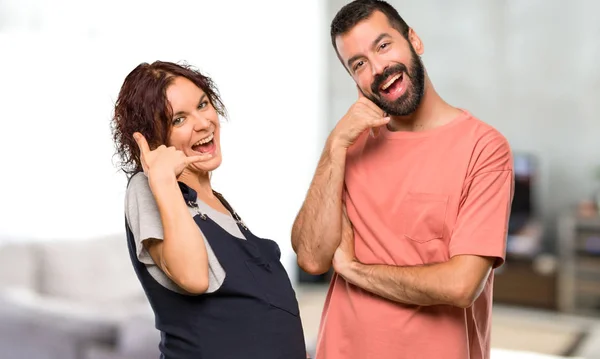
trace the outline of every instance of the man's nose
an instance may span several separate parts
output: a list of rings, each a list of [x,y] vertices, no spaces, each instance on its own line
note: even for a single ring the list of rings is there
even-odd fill
[[[384,61],[376,59],[372,59],[371,61],[371,65],[372,73],[373,77],[380,75],[386,70],[388,66],[386,61]]]

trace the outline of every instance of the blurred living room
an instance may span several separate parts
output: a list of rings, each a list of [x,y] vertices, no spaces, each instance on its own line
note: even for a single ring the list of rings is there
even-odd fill
[[[222,123],[223,163],[211,178],[215,189],[224,193],[253,232],[278,241],[283,263],[296,290],[309,353],[314,350],[320,317],[331,273],[313,277],[299,269],[290,241],[291,226],[304,199],[327,135],[356,99],[356,86],[337,58],[329,38],[329,25],[334,15],[349,0],[170,0],[104,0],[0,0],[0,93],[4,139],[0,143],[3,172],[0,185],[0,359],[158,359],[159,335],[147,300],[133,270],[127,250],[123,207],[127,178],[116,166],[110,124],[113,106],[124,77],[139,63],[159,60],[189,63],[212,76],[230,115]],[[496,128],[508,139],[514,153],[515,190],[508,232],[506,263],[495,272],[491,359],[600,358],[600,83],[600,24],[597,20],[600,4],[597,0],[389,0],[425,43],[423,61],[437,91],[451,104],[465,109]]]

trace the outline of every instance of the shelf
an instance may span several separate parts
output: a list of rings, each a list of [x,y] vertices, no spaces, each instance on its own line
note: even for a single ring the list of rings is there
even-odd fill
[[[600,216],[584,217],[577,215],[573,212],[566,212],[559,219],[559,261],[560,265],[558,283],[559,307],[563,312],[578,313],[585,312],[600,316]]]
[[[576,223],[576,227],[579,229],[591,229],[600,230],[600,216],[588,217],[577,216],[575,217]]]
[[[598,296],[599,300],[600,298],[600,281],[596,281],[587,279],[577,279],[576,284],[576,291],[582,293],[593,296]]]

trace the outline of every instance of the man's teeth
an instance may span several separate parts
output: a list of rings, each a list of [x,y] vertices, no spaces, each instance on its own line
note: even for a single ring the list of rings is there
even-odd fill
[[[382,90],[387,90],[399,77],[400,79],[401,74],[398,74],[394,76],[389,80],[382,86]]]
[[[194,147],[210,142],[213,138],[214,137],[214,133],[211,133],[209,136],[195,143],[193,146]]]

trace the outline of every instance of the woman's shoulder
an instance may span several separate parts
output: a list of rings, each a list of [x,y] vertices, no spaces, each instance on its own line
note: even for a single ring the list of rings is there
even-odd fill
[[[148,188],[149,190],[149,185],[147,176],[142,172],[138,172],[135,174],[130,178],[128,182],[127,189],[128,192],[133,191],[135,191],[141,188]]]
[[[132,176],[129,180],[126,191],[126,196],[128,199],[137,198],[147,198],[145,197],[153,198],[152,191],[151,191],[147,176],[142,172],[138,172]]]

